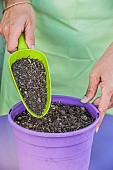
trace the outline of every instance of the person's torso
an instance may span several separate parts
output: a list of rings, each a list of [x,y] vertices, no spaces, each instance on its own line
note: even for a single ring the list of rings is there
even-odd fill
[[[88,84],[89,74],[93,66],[96,61],[104,52],[113,40],[113,0],[32,0],[33,7],[35,11],[36,17],[36,27],[35,40],[36,38],[35,48],[40,50],[46,54],[48,60],[51,73],[52,87],[52,94],[60,94],[78,97],[82,98],[87,88]],[[7,58],[9,55],[7,52],[4,58],[4,64],[2,78],[2,85],[0,97],[0,101],[1,105],[0,109],[0,113],[3,114],[7,113],[11,106],[15,104],[17,101],[21,101],[12,82],[8,67],[8,63]]]

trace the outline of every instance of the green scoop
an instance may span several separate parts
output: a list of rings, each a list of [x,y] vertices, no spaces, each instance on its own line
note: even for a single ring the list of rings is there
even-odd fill
[[[37,50],[28,49],[28,48],[25,41],[24,36],[24,34],[21,34],[20,38],[19,36],[18,47],[18,51],[17,51],[10,55],[9,60],[9,67],[11,75],[19,95],[26,109],[29,113],[35,117],[40,118],[44,116],[48,111],[50,107],[51,101],[51,86],[50,73],[48,63],[45,55],[41,52]],[[38,61],[42,62],[42,63],[44,66],[46,73],[46,80],[47,96],[47,101],[45,105],[45,108],[44,108],[42,113],[39,115],[35,113],[29,108],[24,100],[24,98],[23,98],[19,89],[17,85],[11,68],[12,64],[16,62],[16,60],[21,59],[21,58],[25,58],[38,59]]]

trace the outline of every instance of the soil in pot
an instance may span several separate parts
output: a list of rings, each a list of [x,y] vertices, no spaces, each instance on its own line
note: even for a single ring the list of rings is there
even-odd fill
[[[81,129],[86,127],[93,123],[95,119],[92,117],[84,107],[79,107],[74,105],[70,106],[63,104],[59,101],[60,102],[52,102],[49,110],[47,115],[46,115],[42,118],[37,119],[28,113],[27,110],[23,111],[22,113],[17,115],[14,119],[15,122],[19,125],[25,128],[39,132],[59,133],[69,132]]]
[[[41,62],[36,59],[24,58],[17,60],[16,62],[12,64],[12,71],[18,87],[24,100],[29,108],[34,112],[37,114],[41,114],[43,111],[45,107],[47,100],[47,96],[46,79],[46,72],[44,66]]]

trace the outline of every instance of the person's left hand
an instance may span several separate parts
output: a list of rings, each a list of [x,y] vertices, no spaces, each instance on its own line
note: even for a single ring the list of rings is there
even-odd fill
[[[101,88],[101,96],[100,96],[94,100],[93,104],[97,107],[100,113],[100,119],[98,124],[96,128],[96,132],[97,132],[102,121],[106,112],[108,109],[113,107],[113,43],[112,43],[105,52],[103,56],[97,61],[92,70],[90,74],[89,83],[87,91],[85,95],[81,100],[82,103],[86,103],[93,99],[96,94],[99,84]]]

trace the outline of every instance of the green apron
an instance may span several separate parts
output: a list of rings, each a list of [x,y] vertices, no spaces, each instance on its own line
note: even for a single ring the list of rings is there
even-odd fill
[[[5,47],[5,43],[1,35],[0,36],[0,88],[1,86],[1,81],[2,73],[3,63],[4,57]],[[2,17],[2,11],[3,5],[1,0],[0,3],[0,21]]]
[[[89,79],[89,74],[93,66],[96,61],[104,52],[113,40],[113,0],[66,0],[48,0],[31,0],[35,11],[36,17],[36,49],[44,52],[47,57],[49,64],[51,74],[52,84],[52,94],[57,94],[73,96],[81,98],[84,94],[87,88]],[[4,60],[3,72],[2,81],[2,85],[0,99],[0,114],[7,114],[10,108],[16,103],[20,100],[13,83],[10,75],[7,63],[9,54],[6,52]]]

